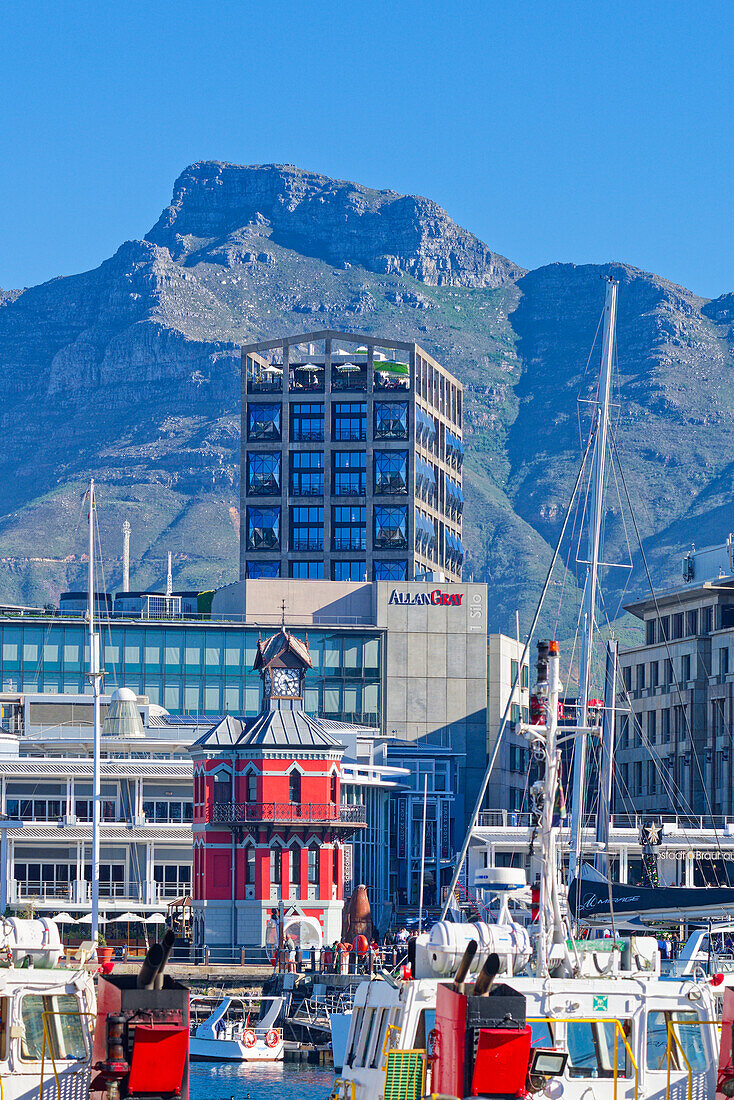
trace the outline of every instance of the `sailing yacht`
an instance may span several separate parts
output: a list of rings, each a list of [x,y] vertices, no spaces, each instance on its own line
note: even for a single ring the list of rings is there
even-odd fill
[[[508,901],[528,895],[523,872],[489,868],[473,886],[492,889],[503,900],[496,923],[457,924],[446,920],[450,898],[444,906],[443,919],[412,942],[410,971],[398,979],[386,973],[358,987],[342,1073],[335,1084],[333,1097],[372,1100],[452,1093],[445,1088],[448,1079],[456,1096],[543,1092],[554,1100],[637,1100],[642,1097],[700,1100],[715,1095],[720,1042],[715,988],[704,974],[663,979],[657,939],[634,931],[625,937],[607,929],[600,939],[580,939],[574,906],[588,880],[582,869],[581,848],[587,738],[591,732],[591,662],[603,522],[609,403],[616,322],[617,282],[607,280],[600,378],[594,419],[581,468],[518,671],[525,662],[588,455],[593,461],[588,495],[589,542],[583,614],[577,727],[558,726],[561,691],[559,646],[555,641],[538,643],[537,683],[524,733],[544,774],[532,790],[541,860],[537,923],[529,930],[512,919]],[[574,741],[574,765],[569,894],[563,886],[557,803],[562,748]],[[609,815],[615,677],[607,676],[602,741],[607,760],[598,819]],[[449,892],[453,897],[500,744],[501,729],[481,787]],[[515,1060],[521,1072],[512,1089],[501,1084],[498,1066]],[[496,1060],[503,1043],[509,1052],[521,1037],[529,1044],[524,1054]],[[605,860],[599,858],[595,894],[608,888]],[[597,846],[604,857],[603,823]]]

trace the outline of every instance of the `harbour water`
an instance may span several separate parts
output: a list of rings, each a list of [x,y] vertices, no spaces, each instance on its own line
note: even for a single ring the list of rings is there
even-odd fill
[[[334,1079],[333,1069],[300,1063],[276,1063],[268,1065],[195,1062],[190,1065],[190,1100],[328,1100]]]

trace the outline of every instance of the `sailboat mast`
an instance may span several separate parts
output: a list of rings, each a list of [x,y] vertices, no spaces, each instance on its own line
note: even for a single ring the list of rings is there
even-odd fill
[[[89,551],[88,590],[89,652],[89,677],[93,694],[93,769],[91,883],[92,891],[91,936],[96,946],[99,930],[99,891],[101,795],[100,768],[101,736],[100,705],[100,660],[99,635],[96,630],[95,617],[95,571],[94,518],[95,507],[94,480],[91,478],[89,490]]]
[[[592,476],[589,511],[588,556],[582,620],[582,636],[577,721],[582,730],[588,729],[588,710],[591,676],[591,665],[598,581],[599,559],[604,512],[604,495],[609,417],[609,407],[616,322],[618,282],[610,276],[607,281],[604,315],[600,379],[595,415],[595,434],[592,465]],[[581,867],[585,785],[587,734],[581,731],[577,737],[574,754],[570,849],[569,858],[569,881],[578,876]]]

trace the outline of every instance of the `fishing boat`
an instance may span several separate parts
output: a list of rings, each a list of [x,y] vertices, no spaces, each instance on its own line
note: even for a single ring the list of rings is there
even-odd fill
[[[282,1028],[275,1026],[283,1006],[283,997],[262,998],[259,1019],[251,1022],[247,1007],[241,997],[225,996],[216,1005],[202,1023],[192,1022],[190,1041],[190,1056],[192,1060],[231,1062],[274,1062],[283,1060],[284,1044]],[[197,999],[193,999],[192,1006],[196,1009]]]
[[[90,1088],[92,1044],[96,1006],[94,979],[82,965],[63,965],[61,943],[57,926],[49,919],[30,920],[6,918],[0,921],[0,1074],[4,1100],[33,1100],[56,1088],[57,1078],[64,1097],[70,1100],[87,1100]]]
[[[518,669],[524,665],[589,454],[592,470],[586,496],[589,520],[587,574],[584,591],[579,689],[574,725],[558,723],[563,694],[558,642],[538,641],[537,677],[528,720],[521,728],[542,776],[530,787],[541,870],[536,902],[520,869],[486,868],[472,885],[502,900],[496,922],[456,923],[446,920],[499,747],[502,730],[490,758],[440,921],[411,942],[408,973],[398,979],[383,973],[357,989],[344,1063],[332,1095],[353,1100],[393,1100],[399,1096],[523,1096],[541,1092],[555,1100],[639,1100],[642,1096],[668,1100],[714,1100],[719,1069],[719,1012],[712,979],[702,973],[663,978],[657,938],[616,919],[607,860],[615,697],[616,643],[608,643],[604,704],[591,699],[591,663],[604,511],[605,469],[618,284],[607,280],[599,387],[586,451]],[[608,908],[599,903],[596,923],[579,910],[589,876],[581,858],[587,739],[598,736],[602,748],[594,890],[597,900],[608,892]],[[574,744],[574,772],[568,889],[565,882],[560,835],[559,794],[562,751]],[[537,920],[528,927],[513,919],[509,902],[537,903]],[[716,901],[734,908],[734,889]]]

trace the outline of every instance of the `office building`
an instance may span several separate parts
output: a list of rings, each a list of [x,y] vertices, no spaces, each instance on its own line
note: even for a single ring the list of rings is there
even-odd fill
[[[732,744],[734,661],[734,538],[731,534],[725,544],[688,553],[683,562],[683,584],[626,606],[644,625],[644,644],[621,651],[622,697],[630,713],[621,713],[617,718],[616,785],[616,808],[711,817],[731,814],[734,797],[734,754]]]
[[[240,579],[290,577],[344,581],[432,579],[459,582],[462,575],[462,388],[458,380],[415,343],[322,330],[250,345],[242,348],[240,563]]]

